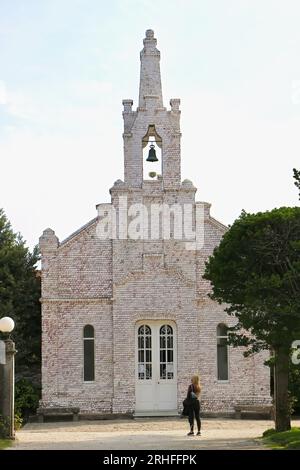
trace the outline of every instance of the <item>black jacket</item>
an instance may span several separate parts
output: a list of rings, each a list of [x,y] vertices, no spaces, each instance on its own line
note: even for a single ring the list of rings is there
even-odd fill
[[[193,384],[190,384],[188,389],[187,396],[183,402],[183,407],[182,416],[189,416],[190,409],[192,405],[193,400],[198,399],[192,397],[192,392],[194,392],[194,389]]]

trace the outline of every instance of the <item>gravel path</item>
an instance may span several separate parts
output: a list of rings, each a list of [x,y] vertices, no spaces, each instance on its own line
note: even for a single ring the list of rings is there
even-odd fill
[[[27,424],[22,430],[17,433],[17,439],[12,450],[45,449],[49,450],[60,449],[111,450],[144,449],[160,450],[224,449],[266,449],[257,438],[267,429],[274,426],[271,421],[257,420],[207,419],[202,420],[202,436],[187,437],[188,425],[186,420],[174,418],[149,418],[149,419],[93,421],[42,423],[44,424],[35,423]]]

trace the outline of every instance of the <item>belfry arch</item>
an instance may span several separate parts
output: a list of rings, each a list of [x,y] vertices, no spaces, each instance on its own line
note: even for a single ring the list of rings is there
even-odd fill
[[[162,174],[162,138],[157,132],[154,124],[149,124],[147,132],[142,139],[143,165],[143,180],[154,180],[159,178]],[[157,159],[155,162],[155,158]]]

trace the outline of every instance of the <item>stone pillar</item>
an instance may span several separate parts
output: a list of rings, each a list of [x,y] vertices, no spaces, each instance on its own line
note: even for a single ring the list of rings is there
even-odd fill
[[[2,417],[8,424],[7,434],[7,438],[13,439],[15,438],[14,419],[14,389],[15,379],[14,362],[14,358],[16,351],[14,342],[9,338],[4,341],[5,345],[6,355],[6,360],[5,364],[0,364],[0,413]]]
[[[39,244],[41,255],[42,283],[42,299],[49,298],[57,296],[58,282],[58,276],[57,257],[59,244],[59,240],[52,229],[47,228],[39,239]]]

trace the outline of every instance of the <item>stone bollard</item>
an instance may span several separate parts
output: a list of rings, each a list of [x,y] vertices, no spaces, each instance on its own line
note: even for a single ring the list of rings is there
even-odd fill
[[[14,342],[9,338],[4,340],[5,346],[5,352],[6,354],[5,363],[0,364],[0,414],[2,418],[7,424],[7,433],[6,437],[10,439],[15,439],[14,414],[14,369],[14,358],[16,351]]]

